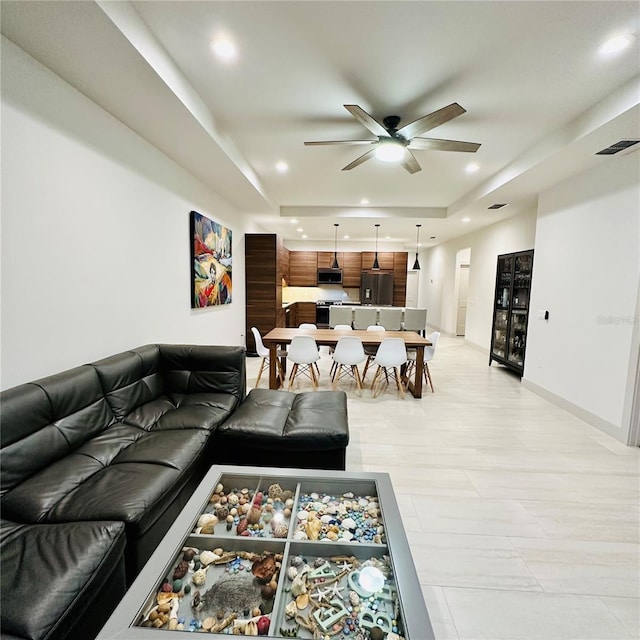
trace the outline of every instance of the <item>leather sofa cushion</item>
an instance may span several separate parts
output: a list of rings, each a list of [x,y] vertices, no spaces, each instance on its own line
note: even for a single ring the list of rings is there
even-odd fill
[[[109,357],[92,364],[96,371],[109,405],[117,419],[131,425],[147,430],[196,428],[213,430],[227,418],[244,396],[245,376],[244,350],[238,347],[178,345],[148,345]]]
[[[49,377],[15,387],[2,393],[2,410],[0,418],[0,441],[2,449],[2,464],[0,468],[0,490],[3,494],[34,474],[68,455],[89,440],[97,436],[115,422],[113,414],[104,397],[97,374],[91,366],[81,366]]]
[[[51,523],[81,520],[123,520],[134,537],[138,537],[150,528],[188,481],[204,450],[209,436],[208,432],[196,429],[149,432],[128,425],[116,425],[74,452],[24,481],[3,497],[2,505],[4,516],[30,522]]]
[[[65,628],[73,624],[94,600],[101,597],[100,591],[119,564],[123,564],[123,554],[125,546],[124,524],[117,522],[83,522],[54,525],[28,525],[0,520],[0,549],[3,578],[1,584],[1,624],[3,637],[13,636],[33,640],[44,640],[65,636]],[[122,596],[125,586],[122,580]]]
[[[237,403],[237,398],[233,395],[225,393],[197,393],[189,395],[178,394],[174,393],[169,396],[162,396],[153,401],[138,407],[124,417],[124,422],[146,430],[191,429],[203,429],[212,431],[230,415]]]
[[[227,444],[234,443],[241,448],[244,443],[250,443],[252,447],[274,450],[281,449],[297,451],[330,450],[346,448],[349,440],[346,394],[342,391],[326,391],[299,393],[261,389],[252,389],[240,407],[216,432],[215,441]]]
[[[166,394],[227,393],[235,396],[238,403],[244,398],[246,387],[245,351],[243,347],[225,346],[159,345]]]
[[[114,414],[118,420],[122,420],[137,407],[150,403],[164,394],[163,378],[160,369],[160,353],[158,345],[149,345],[108,357],[92,364],[97,373],[105,395]]]

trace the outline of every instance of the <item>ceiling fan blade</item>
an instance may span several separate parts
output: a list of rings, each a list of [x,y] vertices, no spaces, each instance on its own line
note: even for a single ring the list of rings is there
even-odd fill
[[[467,111],[457,103],[453,103],[449,105],[431,113],[400,128],[397,133],[406,139],[409,140],[415,137],[447,122],[463,114]]]
[[[388,132],[383,125],[378,122],[370,115],[357,105],[343,105],[356,119],[372,133],[377,136],[389,136]]]
[[[308,146],[327,145],[353,145],[376,144],[379,140],[344,140],[342,141],[314,141],[304,142],[304,145]]]
[[[469,152],[473,153],[477,151],[482,144],[478,143],[428,138],[413,138],[408,146],[410,149],[436,150],[446,151]]]
[[[374,156],[375,152],[375,148],[374,148],[364,154],[346,166],[342,169],[343,171],[350,170],[360,165]]]
[[[401,162],[402,166],[411,174],[413,174],[421,170],[421,167],[413,154],[409,150],[405,148],[405,153],[403,158]]]

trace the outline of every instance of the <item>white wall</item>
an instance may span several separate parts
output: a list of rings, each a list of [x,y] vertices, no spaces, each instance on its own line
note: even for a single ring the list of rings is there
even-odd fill
[[[531,303],[533,312],[530,319],[524,380],[566,401],[604,421],[600,426],[625,443],[629,427],[631,399],[638,359],[638,322],[637,309],[640,279],[640,152],[627,155],[603,158],[599,166],[572,178],[540,194]],[[550,311],[549,321],[540,321],[535,318],[537,309]]]
[[[418,304],[427,308],[428,312],[427,320],[429,325],[454,335],[456,330],[458,268],[463,256],[470,255],[470,264],[466,332],[465,341],[488,350],[490,346],[497,255],[534,248],[536,212],[530,211],[421,252],[420,294]]]
[[[4,38],[2,42],[2,267],[1,388],[7,387],[149,342],[243,344],[244,327],[244,235],[249,223],[225,201],[107,113]],[[190,310],[189,210],[194,209],[230,227],[233,232],[233,303],[204,310]]]

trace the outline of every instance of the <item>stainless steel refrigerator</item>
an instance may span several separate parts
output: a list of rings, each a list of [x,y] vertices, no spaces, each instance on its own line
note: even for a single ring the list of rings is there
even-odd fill
[[[379,272],[363,271],[361,274],[361,303],[366,304],[384,306],[391,306],[393,302],[393,274],[386,272]]]

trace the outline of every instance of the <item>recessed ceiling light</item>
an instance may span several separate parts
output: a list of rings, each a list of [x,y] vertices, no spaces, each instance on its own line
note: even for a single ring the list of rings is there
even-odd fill
[[[304,239],[308,238],[309,237],[305,234],[303,234],[302,237]]]
[[[391,236],[387,235],[386,234],[385,239],[389,240],[390,238],[391,240]]]
[[[295,219],[291,219],[290,222],[292,224],[297,224],[298,220],[294,218]]]
[[[349,239],[349,235],[344,235],[343,238],[345,239]]]
[[[630,46],[635,38],[634,34],[619,34],[612,37],[605,41],[598,49],[599,53],[604,56],[610,56],[618,53]]]
[[[299,232],[303,232],[303,228],[297,228],[298,233]]]
[[[473,173],[477,172],[479,169],[479,165],[475,163],[471,163],[466,166],[465,171],[470,174]]]
[[[363,205],[367,205],[369,204],[369,200],[365,198],[363,198],[360,200],[360,204]]]
[[[280,173],[285,173],[288,171],[288,167],[287,163],[283,161],[280,161],[276,163],[276,170]]]
[[[465,223],[471,222],[470,221],[471,219],[467,217],[463,218],[462,217],[462,222]]]
[[[237,48],[233,41],[226,35],[224,36],[219,36],[211,42],[211,49],[220,60],[231,61],[237,58]]]

